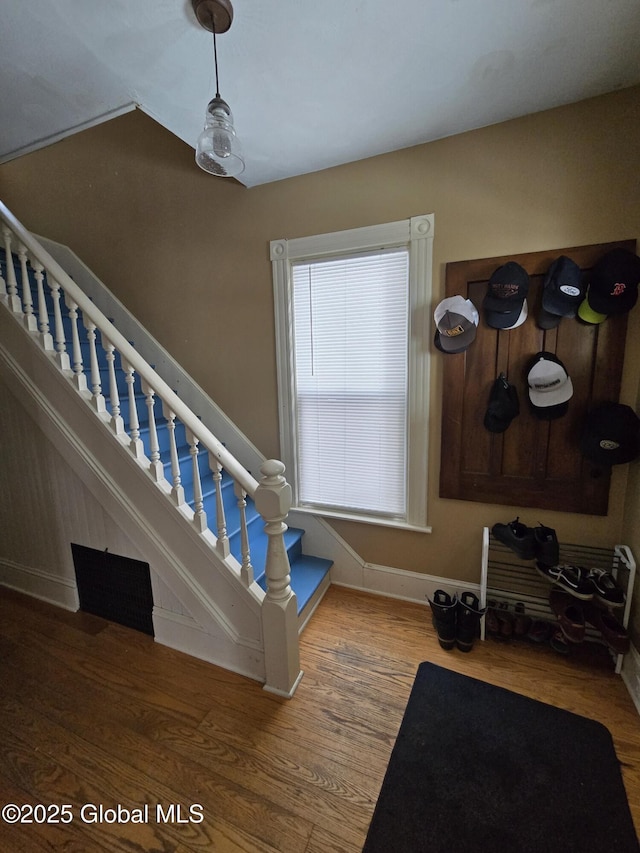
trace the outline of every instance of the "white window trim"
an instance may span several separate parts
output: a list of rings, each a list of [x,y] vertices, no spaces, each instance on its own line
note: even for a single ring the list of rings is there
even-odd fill
[[[297,461],[295,457],[294,424],[294,404],[290,379],[293,375],[292,328],[293,311],[290,263],[343,253],[400,247],[409,247],[409,361],[408,368],[409,410],[407,414],[408,440],[407,519],[395,519],[314,509],[313,514],[428,532],[432,530],[427,524],[429,385],[429,342],[434,224],[434,214],[427,214],[391,223],[301,238],[273,240],[270,244],[274,290],[281,455],[293,490],[293,510],[310,511],[297,506],[296,484]]]

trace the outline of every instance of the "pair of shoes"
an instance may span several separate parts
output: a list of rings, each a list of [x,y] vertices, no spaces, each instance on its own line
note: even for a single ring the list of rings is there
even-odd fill
[[[549,621],[540,619],[535,619],[532,622],[526,636],[528,640],[538,644],[544,643],[548,641],[554,629],[552,624]]]
[[[594,587],[589,575],[589,571],[583,567],[569,564],[555,565],[547,565],[537,562],[536,567],[538,572],[552,583],[559,586],[571,595],[583,601],[591,601],[594,596]]]
[[[585,614],[582,607],[570,593],[554,589],[550,592],[549,601],[550,605],[556,616],[560,630],[567,641],[575,644],[582,643],[585,637]]]
[[[518,557],[524,560],[530,560],[535,558],[535,547],[533,530],[519,521],[519,516],[516,519],[506,524],[498,523],[494,524],[491,530],[493,537],[516,553]]]
[[[494,639],[502,641],[510,640],[514,632],[514,620],[512,615],[508,609],[508,603],[504,601],[496,603],[495,601],[489,601],[487,607],[485,619],[485,629]]]
[[[592,603],[584,606],[584,612],[585,620],[600,632],[604,641],[611,650],[617,654],[624,654],[628,652],[630,647],[630,640],[628,632],[620,622],[607,610],[597,606]]]
[[[619,585],[612,574],[604,569],[593,568],[589,570],[588,577],[592,584],[593,588],[594,597],[606,606],[616,607],[623,606],[626,600],[625,593]]]
[[[523,560],[529,560],[536,559],[544,565],[556,564],[559,560],[559,547],[555,530],[544,525],[540,524],[535,528],[531,528],[520,522],[519,517],[506,524],[497,523],[493,525],[491,532],[496,539],[511,549]]]
[[[462,592],[459,599],[455,593],[452,597],[446,591],[436,590],[432,600],[428,599],[432,614],[432,621],[437,634],[440,646],[446,650],[452,650],[456,646],[460,651],[467,652],[471,651],[474,641],[479,634],[480,617],[485,613],[485,609],[481,609],[478,597],[473,593],[468,591]]]

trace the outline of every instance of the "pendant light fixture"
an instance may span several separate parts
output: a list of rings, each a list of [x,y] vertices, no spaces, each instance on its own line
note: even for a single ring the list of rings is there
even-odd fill
[[[193,9],[197,19],[201,26],[213,34],[213,42],[216,85],[216,94],[207,107],[205,117],[205,126],[198,139],[195,158],[198,166],[208,173],[223,177],[235,177],[241,174],[245,166],[241,147],[234,130],[232,113],[228,105],[221,97],[219,92],[216,35],[226,32],[230,28],[233,18],[233,10],[230,0],[191,0]]]

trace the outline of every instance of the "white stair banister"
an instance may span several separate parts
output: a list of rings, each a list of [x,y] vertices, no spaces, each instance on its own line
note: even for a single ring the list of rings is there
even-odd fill
[[[202,488],[198,460],[198,450],[199,438],[188,429],[186,435],[192,462],[193,482],[194,504],[194,523],[198,531],[202,533],[206,530],[208,525],[206,513],[204,509],[204,505]]]
[[[32,264],[36,281],[38,306],[38,326],[40,333],[42,343],[44,350],[53,350],[53,339],[50,333],[45,295],[44,290],[44,265],[35,259]]]
[[[70,369],[70,362],[66,347],[66,341],[60,305],[61,291],[59,283],[51,277],[49,282],[53,304],[54,312],[55,343],[56,357],[63,371]]]
[[[222,467],[218,461],[214,459],[210,459],[210,466],[212,473],[215,488],[216,504],[217,540],[216,546],[220,556],[224,558],[228,556],[230,552],[230,545],[226,527],[226,519],[224,509],[222,494]]]
[[[161,460],[154,407],[155,405],[155,392],[153,387],[147,382],[143,380],[142,387],[148,414],[150,453],[151,471],[157,483],[164,479],[164,467]]]
[[[135,397],[135,374],[133,369],[126,361],[122,360],[122,366],[125,373],[125,381],[127,385],[128,393],[129,419],[130,439],[129,446],[132,453],[137,460],[142,460],[144,457],[144,446],[140,436],[140,426]]]
[[[21,243],[18,253],[18,256],[20,261],[22,290],[22,303],[24,314],[23,320],[25,327],[31,331],[37,331],[37,320],[33,312],[33,303],[29,281],[27,264],[28,258],[27,248]]]
[[[17,289],[17,283],[14,266],[11,261],[12,243],[12,232],[10,228],[5,225],[3,229],[4,244],[6,260],[6,283],[9,306],[14,313],[21,313],[22,309],[21,301]]]
[[[2,298],[22,326],[27,325],[14,270],[11,246],[24,246],[34,272],[37,291],[38,336],[31,337],[62,370],[105,425],[110,419],[112,429],[168,497],[170,492],[161,456],[155,414],[155,397],[159,398],[167,419],[172,473],[172,504],[184,505],[184,486],[181,482],[174,431],[178,420],[185,430],[193,467],[193,527],[205,535],[201,541],[211,546],[215,537],[215,554],[242,583],[253,604],[259,603],[266,690],[291,697],[301,677],[299,654],[299,626],[296,597],[291,587],[290,567],[284,539],[291,502],[291,489],[284,476],[285,466],[275,459],[262,464],[260,483],[248,472],[89,298],[0,201],[0,217],[4,222],[4,243],[7,250],[6,296]],[[256,508],[264,520],[264,529],[268,537],[265,570],[267,591],[263,594],[255,583],[247,530],[246,507],[249,496],[255,501]],[[231,556],[222,487],[222,470],[232,478],[240,516],[241,569]],[[215,491],[216,535],[208,527],[198,457],[200,448],[208,453]],[[145,452],[136,407],[137,376],[140,380],[148,415],[149,441]],[[116,350],[123,368],[128,395],[129,419],[125,428],[115,370]],[[71,374],[59,299],[62,291],[68,309],[73,362]],[[109,382],[109,413],[100,372],[97,349],[98,332],[105,352]],[[81,316],[86,329],[89,357],[83,354],[78,325]],[[49,328],[49,311],[55,326],[55,344]],[[0,295],[6,289],[0,279]],[[48,288],[44,294],[45,271]]]
[[[248,495],[254,495],[258,482],[236,459],[141,356],[123,335],[110,322],[58,263],[22,225],[1,200],[0,203],[0,215],[9,227],[9,238],[12,230],[28,248],[31,256],[47,268],[48,273],[54,276],[64,290],[67,300],[71,299],[82,312],[84,317],[89,318],[95,325],[109,330],[109,337],[123,359],[129,363],[141,379],[153,387],[156,394],[169,405],[181,422],[196,435],[209,452],[214,454],[228,474],[245,488]],[[8,278],[13,265],[7,264]],[[12,245],[9,240],[9,252]]]
[[[240,517],[241,551],[242,558],[241,569],[241,577],[245,585],[248,586],[254,581],[254,571],[251,561],[246,516],[246,492],[238,483],[234,483],[234,491],[237,501]]]
[[[115,348],[103,334],[103,345],[105,352],[108,365],[111,412],[111,425],[116,435],[124,435],[124,422],[121,415],[119,394],[117,384],[115,369]]]
[[[164,414],[167,421],[167,426],[169,438],[170,450],[171,475],[172,489],[171,493],[176,505],[181,507],[185,502],[184,489],[181,482],[181,474],[175,432],[176,427],[175,420],[175,413],[163,405]]]
[[[69,317],[71,322],[72,338],[72,355],[73,359],[72,366],[74,383],[79,392],[83,392],[88,390],[86,377],[84,370],[83,360],[78,327],[78,312],[76,303],[70,298],[68,294],[65,294],[65,300],[69,313]]]
[[[284,477],[285,465],[277,460],[268,460],[259,468],[263,476],[259,484],[254,497],[256,507],[265,521],[265,530],[268,540],[265,570],[267,582],[266,596],[262,606],[266,680],[265,690],[289,697],[294,692],[301,677],[298,640],[297,599],[290,585],[290,567],[284,540],[284,534],[288,528],[284,520],[288,516],[292,499],[291,487]]]
[[[101,413],[106,412],[106,403],[102,391],[102,386],[96,347],[96,324],[89,319],[85,319],[85,325],[90,353],[90,370],[91,390],[93,403],[97,412]]]

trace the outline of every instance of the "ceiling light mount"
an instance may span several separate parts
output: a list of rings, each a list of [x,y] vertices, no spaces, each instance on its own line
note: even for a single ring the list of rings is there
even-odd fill
[[[220,34],[227,32],[229,29],[233,20],[233,9],[230,0],[191,0],[193,10],[200,25],[206,30]]]

